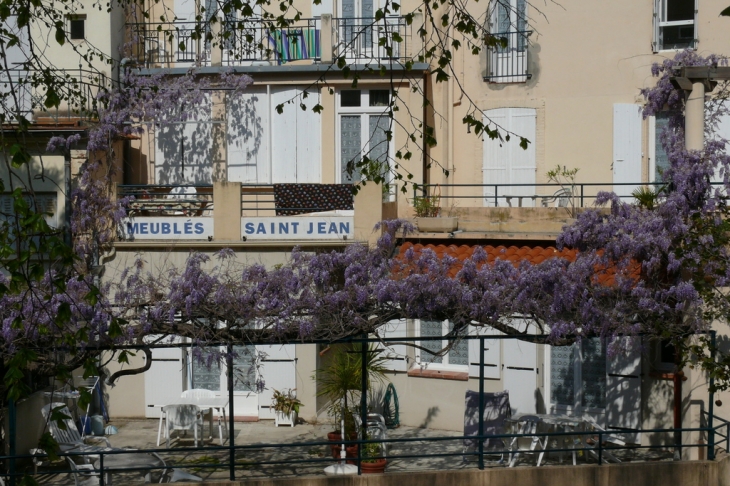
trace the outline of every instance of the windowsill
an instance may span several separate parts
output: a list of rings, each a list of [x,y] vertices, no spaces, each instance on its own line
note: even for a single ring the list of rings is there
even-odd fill
[[[411,377],[430,378],[459,381],[468,381],[469,376],[468,371],[458,371],[440,370],[423,368],[416,366],[409,370],[407,374]]]

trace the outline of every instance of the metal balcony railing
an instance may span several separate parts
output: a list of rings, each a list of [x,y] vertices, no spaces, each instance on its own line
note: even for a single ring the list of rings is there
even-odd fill
[[[187,184],[178,184],[174,185],[117,185],[117,196],[120,200],[126,198],[127,215],[131,217],[160,216],[212,216],[213,208],[213,185]]]
[[[285,26],[276,26],[274,22],[257,19],[248,19],[237,21],[222,21],[222,36],[213,42],[222,42],[222,65],[233,65],[259,61],[284,62],[303,59],[320,59],[320,28],[316,19],[302,19]],[[175,22],[139,23],[129,24],[133,41],[136,45],[138,62],[148,67],[157,65],[188,64],[211,65],[212,43],[205,40],[208,26],[203,23],[177,21]]]
[[[48,118],[51,123],[59,123],[64,121],[96,118],[99,92],[110,88],[110,79],[102,73],[86,69],[54,70],[49,73],[40,71],[18,69],[0,72],[0,107],[6,123],[16,122],[16,115],[19,114],[32,121]],[[45,104],[49,83],[65,102],[54,108],[47,108]]]
[[[532,77],[529,71],[529,37],[533,31],[521,31],[517,32],[496,33],[492,34],[504,44],[497,47],[491,47],[486,50],[487,60],[487,73],[484,79],[491,82],[502,83],[508,83],[525,82]]]
[[[335,32],[335,57],[342,57],[354,61],[381,60],[400,60],[405,58],[408,52],[407,45],[408,36],[406,31],[407,27],[404,17],[386,17],[379,20],[372,18],[333,18],[333,24]]]

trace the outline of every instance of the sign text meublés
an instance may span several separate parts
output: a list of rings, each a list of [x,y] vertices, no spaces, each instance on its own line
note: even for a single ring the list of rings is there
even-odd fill
[[[124,239],[147,240],[173,240],[177,239],[188,240],[206,240],[213,235],[213,217],[179,217],[173,216],[171,217],[151,217],[125,218],[121,223]]]

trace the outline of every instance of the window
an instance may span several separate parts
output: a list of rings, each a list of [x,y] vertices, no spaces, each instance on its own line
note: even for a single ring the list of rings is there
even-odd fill
[[[385,89],[374,89],[370,90],[343,90],[339,92],[339,106],[338,110],[339,126],[339,147],[340,183],[352,183],[360,180],[362,167],[358,166],[366,155],[372,163],[365,168],[371,176],[378,174],[384,177],[386,187],[390,180],[390,171],[389,160],[392,156],[391,151],[393,143],[387,139],[392,132],[392,121],[387,113],[391,98],[389,90]]]
[[[651,158],[650,175],[652,181],[661,182],[663,179],[663,174],[670,166],[667,154],[662,144],[662,134],[667,127],[669,122],[669,114],[664,112],[660,112],[652,119],[653,123],[650,122],[650,148]]]
[[[469,361],[468,353],[469,349],[467,340],[462,340],[455,344],[447,353],[442,356],[436,354],[446,347],[450,343],[445,338],[441,340],[425,340],[418,343],[420,347],[425,349],[418,349],[416,353],[416,361],[422,367],[430,369],[443,369],[447,368],[462,371],[468,371]],[[453,330],[453,324],[448,321],[439,321],[419,320],[417,324],[420,337],[439,337],[444,336]]]
[[[501,45],[487,50],[487,56],[488,70],[486,78],[492,82],[503,83],[524,82],[531,77],[528,71],[527,55],[528,37],[531,32],[527,30],[526,0],[507,0],[496,3],[492,16],[491,27],[493,35],[500,41]]]
[[[227,387],[227,377],[225,369],[225,358],[220,359],[217,355],[211,357],[211,350],[204,347],[201,351],[201,359],[191,358],[191,388],[195,389],[200,388],[218,392],[225,391]],[[256,390],[256,351],[254,346],[234,346],[233,351],[236,355],[233,360],[234,392],[248,392]],[[220,352],[225,354],[225,349],[221,348]]]
[[[68,22],[69,35],[70,39],[75,40],[85,40],[85,25],[86,15],[74,15],[69,17]]]
[[[551,400],[554,405],[571,409],[606,409],[606,387],[607,381],[606,358],[606,349],[600,338],[590,338],[569,346],[551,346],[550,351],[551,366],[550,371],[550,392]]]
[[[677,49],[694,48],[696,40],[696,24],[697,0],[655,0],[655,10],[654,14],[655,34],[654,51]]]

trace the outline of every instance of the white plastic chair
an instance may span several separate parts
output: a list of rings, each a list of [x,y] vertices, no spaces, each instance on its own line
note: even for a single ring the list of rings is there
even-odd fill
[[[66,452],[70,451],[79,452],[95,452],[112,450],[111,444],[106,437],[81,436],[75,423],[70,417],[59,421],[50,419],[51,411],[56,408],[62,414],[71,417],[71,414],[66,404],[59,402],[53,402],[41,408],[41,413],[48,426],[49,432],[59,445],[61,452]],[[86,443],[85,439],[102,441],[106,447]],[[98,458],[98,455],[89,456],[85,455],[83,458],[85,463],[90,463],[93,459]],[[64,425],[59,427],[59,422]]]
[[[200,428],[200,435],[202,436],[203,423],[199,407],[195,405],[185,404],[179,404],[177,405],[169,405],[162,407],[166,422],[165,433],[167,448],[170,448],[170,439],[171,431],[178,430],[186,431],[192,429],[194,433],[195,448],[198,446],[198,428]]]
[[[539,467],[543,457],[547,439],[541,439],[539,434],[542,432],[541,427],[541,422],[538,417],[528,416],[524,416],[519,418],[519,429],[514,433],[523,434],[528,434],[527,436],[519,437],[513,437],[510,444],[510,458],[509,467],[514,467],[521,455],[527,452],[537,452],[538,446],[540,453],[537,462],[537,466]]]

